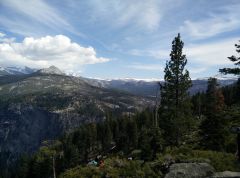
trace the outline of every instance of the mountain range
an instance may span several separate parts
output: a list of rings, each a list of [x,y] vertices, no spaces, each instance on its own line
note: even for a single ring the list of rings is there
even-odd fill
[[[128,116],[147,107],[152,106],[154,103],[151,98],[139,96],[123,91],[112,89],[93,86],[88,83],[80,77],[67,76],[56,67],[52,66],[46,69],[42,69],[26,74],[23,72],[9,73],[0,77],[0,149],[2,154],[9,153],[11,158],[15,158],[20,154],[24,152],[31,153],[38,149],[42,142],[41,141],[55,139],[65,132],[69,132],[78,127],[83,123],[92,122],[97,122],[106,119],[106,114],[114,112],[116,117],[124,115]]]
[[[127,117],[137,111],[140,111],[148,107],[153,108],[156,96],[159,91],[159,81],[149,81],[129,79],[102,80],[96,79],[92,79],[67,75],[55,66],[50,66],[49,68],[43,69],[33,69],[26,67],[22,68],[16,67],[1,67],[0,86],[0,147],[1,153],[9,153],[12,158],[16,157],[16,155],[26,152],[30,153],[36,151],[43,141],[57,138],[65,132],[69,132],[78,127],[83,123],[90,122],[96,122],[106,119],[107,113],[114,112],[114,116],[123,115]],[[193,85],[189,92],[192,94],[201,91],[205,91],[207,86],[207,79],[193,80]],[[236,78],[219,79],[221,86],[229,85],[235,82]]]
[[[89,85],[101,88],[111,89],[123,91],[136,95],[138,95],[150,97],[155,97],[160,87],[159,88],[159,83],[163,83],[163,80],[151,79],[153,80],[143,79],[133,79],[129,78],[125,79],[98,79],[82,77],[75,77],[66,74],[56,67],[54,66],[50,66],[49,68],[39,69],[33,69],[29,67],[0,67],[0,77],[5,78],[3,77],[11,78],[11,76],[14,78],[19,76],[23,77],[27,74],[34,74],[38,73],[45,74],[53,74],[71,77],[75,78],[79,78],[79,80],[82,80],[89,84]],[[190,89],[190,94],[195,94],[195,93],[200,91],[201,92],[206,90],[208,78],[198,78],[200,79],[196,79],[192,80],[192,86]],[[229,85],[233,83],[238,79],[234,77],[228,77],[220,75],[215,75],[217,76],[212,76],[216,78],[217,78],[220,85],[220,86],[224,86]]]

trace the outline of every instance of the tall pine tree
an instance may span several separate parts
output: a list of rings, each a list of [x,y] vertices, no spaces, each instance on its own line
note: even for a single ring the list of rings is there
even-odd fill
[[[160,126],[163,131],[164,137],[168,145],[177,145],[181,144],[184,139],[184,137],[190,129],[192,116],[191,113],[191,104],[189,95],[188,90],[191,86],[191,81],[188,70],[185,69],[187,62],[186,56],[182,52],[184,44],[181,38],[179,33],[175,38],[172,43],[172,50],[170,54],[170,60],[166,64],[165,71],[164,69],[165,74],[164,79],[165,81],[163,85],[161,85],[161,104],[159,112],[160,112]]]

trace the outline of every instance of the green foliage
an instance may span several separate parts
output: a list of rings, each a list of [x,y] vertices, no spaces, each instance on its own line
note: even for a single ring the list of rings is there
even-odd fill
[[[222,93],[220,88],[218,86],[217,79],[211,77],[208,81],[208,86],[206,94],[207,99],[206,100],[206,109],[205,113],[206,117],[202,122],[200,126],[200,132],[199,132],[201,137],[200,144],[204,149],[216,150],[217,151],[222,151],[224,150],[225,142],[225,137],[227,133],[226,128],[225,130],[226,121],[221,112],[223,112],[224,106],[224,97]]]
[[[159,113],[160,113],[160,126],[164,133],[164,137],[168,145],[177,145],[181,144],[184,140],[184,135],[189,132],[192,124],[191,105],[188,89],[191,87],[191,80],[188,72],[185,68],[187,61],[186,56],[182,54],[184,44],[180,37],[180,34],[175,38],[172,43],[172,50],[170,54],[171,59],[167,62],[166,67],[164,71],[165,73],[164,78],[165,82],[161,87],[161,105]]]
[[[51,93],[47,93],[43,95],[36,95],[34,102],[38,107],[42,107],[50,110],[57,109],[62,109],[68,106],[68,105],[71,101],[71,97],[67,96],[68,97],[62,97],[63,95],[62,93],[56,94]]]
[[[102,168],[91,166],[79,166],[75,168],[68,170],[60,175],[60,178],[84,178],[105,177],[110,177],[114,178],[123,177],[134,177],[138,178],[149,177],[162,177],[161,173],[155,173],[153,169],[151,168],[149,164],[144,164],[140,161],[136,161],[123,159],[115,158],[110,158],[105,160],[104,168],[103,166]]]
[[[238,96],[240,92],[239,88],[240,80],[232,85],[226,86],[222,88],[219,87],[216,80],[210,78],[209,82],[210,82],[209,88],[206,93],[198,93],[192,97],[193,109],[195,115],[200,123],[196,130],[199,133],[195,140],[191,145],[195,145],[193,148],[204,149],[219,150],[234,153],[236,152],[236,135],[230,132],[230,128],[233,126],[240,126],[240,107],[239,102],[240,100]],[[199,142],[201,144],[196,145]]]
[[[16,178],[18,178],[27,177],[28,175],[29,164],[29,160],[28,156],[24,155],[23,154],[19,160],[19,165],[17,167],[17,173]]]
[[[206,111],[206,96],[204,92],[200,92],[196,93],[196,94],[192,96],[191,100],[192,104],[193,115],[197,116],[198,119],[202,119],[201,118]]]
[[[163,142],[162,135],[158,127],[153,127],[154,124],[149,110],[147,110],[134,116],[127,118],[127,117],[112,119],[112,114],[108,114],[105,121],[101,122],[84,124],[79,128],[73,132],[65,135],[58,142],[43,142],[43,145],[37,153],[31,157],[31,158],[28,162],[28,169],[25,177],[27,178],[32,176],[37,178],[43,176],[48,177],[53,174],[53,169],[55,169],[57,175],[67,169],[75,167],[79,165],[84,165],[90,161],[95,159],[99,155],[104,155],[109,156],[118,152],[122,152],[122,157],[128,157],[132,151],[137,149],[140,150],[138,157],[139,158],[146,161],[152,161],[156,156],[156,154],[162,150]],[[141,170],[142,168],[139,163],[133,162],[121,170],[117,170],[122,174],[130,175],[135,173],[141,177],[142,173],[144,176],[150,169],[146,164],[144,168],[145,172]],[[92,172],[88,169],[80,167],[81,171],[86,171],[86,175]],[[96,177],[99,171],[95,170],[91,173],[96,173]],[[131,173],[132,169],[137,169],[136,172]],[[24,161],[22,161],[21,166],[25,165]],[[140,115],[142,120],[138,120]],[[137,172],[139,168],[139,172]]]
[[[231,85],[226,86],[222,88],[223,94],[225,99],[225,103],[229,106],[231,105],[238,104],[240,103],[240,77],[237,82]]]

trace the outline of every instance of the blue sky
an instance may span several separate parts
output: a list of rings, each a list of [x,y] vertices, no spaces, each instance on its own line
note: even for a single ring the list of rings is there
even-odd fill
[[[235,53],[234,44],[240,40],[240,0],[200,0],[196,1],[188,0],[115,0],[113,1],[105,0],[0,0],[0,66],[28,66],[36,68],[49,67],[47,66],[54,65],[69,73],[75,74],[79,74],[86,77],[101,78],[139,78],[143,79],[156,78],[163,78],[163,71],[171,49],[171,42],[179,31],[185,44],[184,51],[187,56],[188,60],[187,68],[190,72],[192,78],[212,76],[218,74],[218,69],[227,66],[232,66],[227,57]]]

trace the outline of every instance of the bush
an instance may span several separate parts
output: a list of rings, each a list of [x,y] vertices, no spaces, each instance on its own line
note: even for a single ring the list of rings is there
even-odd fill
[[[130,160],[124,159],[114,158],[110,158],[105,160],[105,164],[103,168],[91,166],[79,166],[72,169],[67,170],[67,171],[60,175],[60,178],[83,178],[88,177],[86,178],[103,177],[110,177],[114,178],[123,177],[134,177],[138,178],[145,177],[161,177],[161,172],[157,173],[154,172],[152,168],[149,164],[145,164],[141,161]]]

